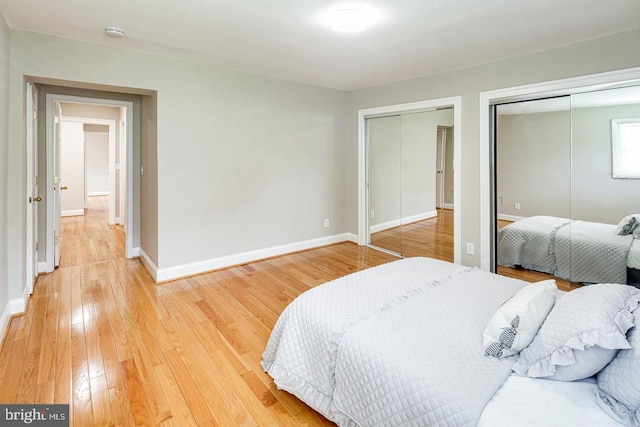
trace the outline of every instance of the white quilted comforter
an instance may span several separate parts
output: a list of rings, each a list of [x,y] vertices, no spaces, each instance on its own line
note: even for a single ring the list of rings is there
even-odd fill
[[[305,292],[288,306],[277,321],[262,359],[262,366],[274,379],[277,386],[293,394],[328,418],[344,426],[371,426],[476,425],[484,407],[509,375],[513,360],[509,358],[500,360],[484,357],[482,349],[482,332],[494,311],[523,286],[524,282],[428,258],[408,258],[349,275]]]

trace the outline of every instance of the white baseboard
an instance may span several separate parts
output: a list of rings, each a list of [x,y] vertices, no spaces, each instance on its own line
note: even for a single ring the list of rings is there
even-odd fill
[[[357,242],[357,236],[350,232],[341,234],[267,248],[192,263],[166,268],[157,268],[148,258],[142,249],[140,257],[143,264],[157,283],[178,279],[215,270],[256,261],[272,257],[315,248],[345,241]]]
[[[87,195],[88,197],[97,196],[109,196],[111,192],[107,191],[98,191],[96,192],[88,192]]]
[[[497,219],[501,220],[516,221],[520,220],[525,218],[526,217],[518,216],[503,214],[498,214]]]
[[[77,216],[84,215],[84,209],[77,209],[75,210],[71,210],[61,211],[61,216],[64,217],[73,216]]]
[[[38,274],[42,273],[46,273],[47,271],[47,267],[48,267],[46,262],[38,262],[37,266],[38,270]]]
[[[406,217],[399,219],[389,221],[371,227],[371,233],[375,233],[396,227],[416,222],[435,217],[437,216],[437,209],[432,211],[426,212]]]
[[[23,297],[17,299],[9,300],[5,306],[0,317],[0,340],[4,339],[11,316],[18,314],[23,314],[26,310],[26,304],[31,292],[29,288],[25,288],[23,293]]]
[[[11,316],[11,307],[9,302],[7,302],[7,303],[2,311],[2,314],[0,315],[0,342],[2,342],[1,340],[3,340],[6,334],[9,323]]]
[[[141,256],[142,251],[140,247],[133,247],[131,251],[131,258],[133,258]]]
[[[424,220],[435,217],[437,217],[437,210],[427,212],[402,218],[402,225],[408,224]]]
[[[450,203],[444,203],[442,207],[444,209],[448,209],[453,210],[454,208],[454,204]]]
[[[158,283],[158,267],[155,265],[144,251],[143,249],[137,248],[139,253],[138,255],[143,266],[149,273],[155,282]]]

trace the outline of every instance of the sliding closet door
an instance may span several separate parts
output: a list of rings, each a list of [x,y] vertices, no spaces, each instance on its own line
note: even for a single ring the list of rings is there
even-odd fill
[[[402,255],[402,230],[401,223],[402,213],[401,116],[392,116],[367,119],[368,177],[369,189],[368,205],[369,218],[370,244],[374,246]]]
[[[573,282],[606,282],[627,283],[627,265],[634,260],[628,256],[634,236],[617,236],[614,230],[624,217],[640,213],[640,86],[582,93],[571,95],[571,129],[572,133],[571,180],[571,210],[573,222],[571,232],[571,255],[570,270],[560,270],[560,275],[570,275]]]
[[[498,274],[522,277],[523,271],[518,267],[525,267],[530,271],[526,274],[531,280],[544,279],[544,275],[537,276],[536,271],[550,273],[555,269],[554,251],[544,250],[544,238],[528,232],[502,229],[511,224],[525,225],[519,221],[529,219],[540,222],[526,227],[548,230],[547,237],[560,224],[571,219],[571,121],[570,98],[564,97],[496,105],[495,147],[496,177],[497,250]],[[540,243],[540,250],[533,246]]]

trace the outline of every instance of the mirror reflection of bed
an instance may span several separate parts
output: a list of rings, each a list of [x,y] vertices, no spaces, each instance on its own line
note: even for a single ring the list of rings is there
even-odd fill
[[[496,255],[499,274],[515,277],[556,278],[561,286],[570,288],[589,283],[625,283],[640,286],[640,227],[634,234],[635,220],[640,221],[640,96],[640,85],[501,105],[496,105],[496,199],[497,227]]]

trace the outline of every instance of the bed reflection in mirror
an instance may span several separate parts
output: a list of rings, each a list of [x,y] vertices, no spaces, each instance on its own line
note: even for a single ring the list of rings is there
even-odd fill
[[[498,273],[511,276],[514,268],[530,270],[529,279],[534,280],[555,276],[569,287],[587,283],[627,283],[640,286],[640,188],[640,86],[574,94],[569,96],[506,104],[496,106],[496,192],[497,240],[496,245]]]

